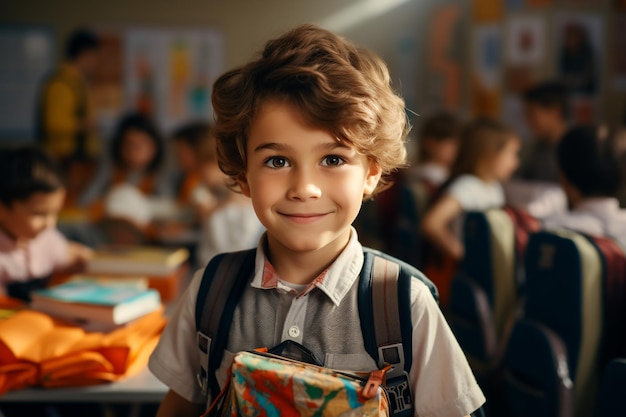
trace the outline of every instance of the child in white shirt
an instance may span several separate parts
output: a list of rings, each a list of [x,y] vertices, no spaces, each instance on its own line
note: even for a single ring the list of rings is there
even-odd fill
[[[620,153],[616,135],[613,135],[605,126],[580,126],[569,130],[558,145],[557,156],[561,178],[561,185],[565,192],[571,209],[569,213],[547,218],[544,222],[544,227],[549,228],[565,227],[595,236],[605,236],[615,238],[626,250],[626,210],[621,209],[616,195],[622,184],[623,174],[619,159]]]
[[[504,206],[505,201],[501,182],[507,180],[513,174],[519,163],[518,154],[520,147],[520,140],[513,132],[499,122],[486,119],[479,119],[467,126],[462,133],[459,151],[452,172],[450,180],[443,187],[424,217],[422,225],[423,233],[431,248],[443,255],[444,259],[439,265],[433,265],[429,255],[425,257],[425,271],[438,287],[442,302],[445,306],[448,296],[449,283],[455,270],[454,264],[462,258],[464,253],[461,234],[462,216],[465,211],[481,211],[491,208]]]

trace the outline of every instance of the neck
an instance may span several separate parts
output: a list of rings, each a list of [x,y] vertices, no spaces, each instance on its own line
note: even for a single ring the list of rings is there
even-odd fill
[[[482,168],[480,168],[475,172],[475,176],[476,176],[481,180],[486,183],[490,182],[495,181],[495,178],[489,173],[487,169]]]
[[[338,238],[321,248],[311,251],[306,250],[298,251],[290,249],[268,235],[267,241],[266,252],[269,259],[278,275],[285,281],[296,285],[309,284],[333,263],[345,248],[349,242],[350,236],[350,229],[348,229],[346,235]]]

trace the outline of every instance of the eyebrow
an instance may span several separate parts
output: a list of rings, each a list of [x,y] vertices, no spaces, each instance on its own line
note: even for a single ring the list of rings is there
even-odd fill
[[[253,152],[259,152],[263,150],[286,151],[290,150],[291,148],[290,146],[274,142],[268,142],[260,145],[255,148]],[[337,141],[335,142],[326,142],[317,146],[318,149],[327,151],[331,151],[337,149],[352,149],[341,142]]]

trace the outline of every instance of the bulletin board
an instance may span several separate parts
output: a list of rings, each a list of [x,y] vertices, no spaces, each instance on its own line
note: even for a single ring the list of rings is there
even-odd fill
[[[0,141],[32,141],[35,137],[35,121],[37,97],[41,80],[54,68],[56,47],[54,32],[46,26],[17,25],[0,26],[0,61]]]

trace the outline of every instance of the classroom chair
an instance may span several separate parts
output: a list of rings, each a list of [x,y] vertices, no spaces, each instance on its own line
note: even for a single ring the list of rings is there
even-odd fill
[[[483,390],[488,398],[489,415],[501,415],[506,405],[502,398],[502,356],[513,324],[523,303],[523,254],[530,233],[539,229],[539,222],[522,210],[508,208],[502,209],[494,209],[483,212],[467,212],[464,224],[464,244],[466,253],[458,271],[452,280],[450,301],[446,314],[452,329],[465,353]]]
[[[601,255],[587,237],[574,231],[561,230],[557,231],[542,231],[531,235],[526,251],[525,264],[526,281],[525,286],[526,297],[523,316],[514,325],[504,356],[504,383],[506,396],[512,415],[518,416],[557,417],[579,417],[592,415],[598,379],[603,327],[603,272]]]
[[[464,224],[464,237],[465,255],[458,272],[452,281],[450,302],[447,313],[451,326],[462,347],[468,356],[473,367],[478,374],[491,372],[497,366],[509,330],[522,299],[521,288],[523,284],[521,261],[529,233],[539,228],[538,222],[519,210],[508,208],[467,213]]]
[[[626,257],[623,248],[614,240],[609,237],[589,237],[589,239],[601,256],[603,270],[604,328],[602,363],[606,363],[612,359],[621,357],[626,358],[626,312]]]
[[[394,256],[412,265],[417,266],[421,266],[421,230],[420,232],[421,220],[425,213],[431,197],[434,192],[433,188],[424,183],[417,182],[404,184],[398,191],[398,209],[394,229],[392,234],[393,238],[393,244],[390,250]]]
[[[606,367],[602,377],[598,399],[597,414],[598,417],[610,417],[624,415],[624,406],[623,399],[626,392],[626,358],[613,359]]]

